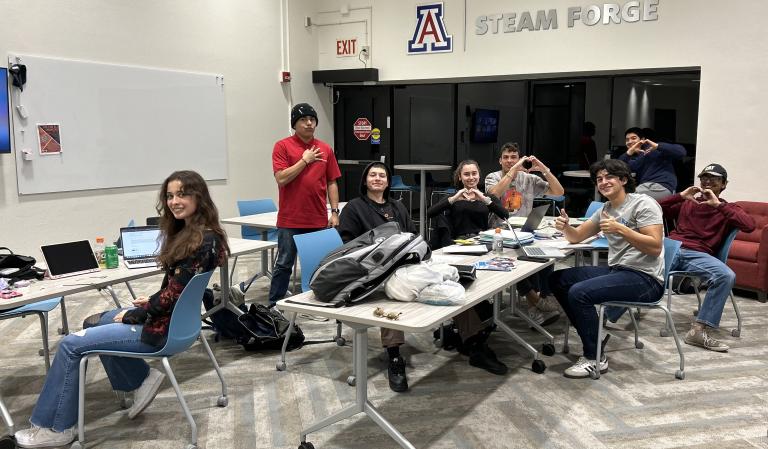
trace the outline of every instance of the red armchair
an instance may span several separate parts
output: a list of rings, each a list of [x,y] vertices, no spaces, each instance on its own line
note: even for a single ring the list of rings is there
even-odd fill
[[[736,287],[757,292],[758,299],[765,303],[768,291],[768,203],[744,201],[735,202],[755,219],[757,226],[753,232],[749,233],[739,232],[736,237],[730,250],[727,265],[736,273]]]

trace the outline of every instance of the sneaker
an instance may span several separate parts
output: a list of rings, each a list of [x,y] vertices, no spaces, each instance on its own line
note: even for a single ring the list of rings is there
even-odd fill
[[[229,291],[229,300],[233,305],[238,306],[245,303],[245,292],[246,288],[243,282],[235,284],[231,285]]]
[[[564,376],[568,378],[583,378],[590,377],[590,374],[596,370],[596,360],[589,360],[582,356],[577,361],[574,365],[568,368],[564,372]],[[601,360],[599,369],[601,374],[607,372],[608,366],[607,358],[603,353]]]
[[[556,311],[544,312],[535,306],[528,308],[528,315],[531,320],[535,323],[541,326],[545,326],[553,323],[557,321],[560,317],[560,313]]]
[[[43,428],[33,425],[28,429],[22,430],[15,432],[15,437],[17,446],[23,448],[32,448],[49,447],[64,446],[74,441],[76,434],[75,426],[60,432],[47,428]]]
[[[685,336],[684,339],[685,343],[690,345],[697,346],[710,350],[718,352],[728,352],[729,346],[713,338],[711,338],[705,330],[698,330],[692,327]]]
[[[129,419],[133,419],[141,413],[154,399],[165,377],[165,374],[153,368],[150,368],[149,374],[138,389],[135,390],[133,404],[128,411],[128,415]]]
[[[549,296],[541,297],[536,306],[539,310],[543,312],[558,312],[559,314],[560,309],[560,305],[555,297]]]
[[[405,361],[401,356],[390,359],[388,367],[388,376],[389,386],[392,391],[399,392],[404,392],[408,390],[408,386],[405,368]]]
[[[498,360],[495,354],[485,343],[479,344],[473,347],[469,357],[469,365],[480,368],[497,375],[503,375],[507,373],[508,367],[502,362]]]

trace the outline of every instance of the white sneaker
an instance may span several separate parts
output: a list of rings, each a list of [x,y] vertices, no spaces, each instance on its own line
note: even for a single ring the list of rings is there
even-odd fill
[[[22,430],[15,432],[16,445],[22,448],[29,448],[52,447],[68,445],[75,439],[76,432],[74,427],[65,430],[60,433],[48,428],[43,428],[33,425],[28,429]]]
[[[545,312],[541,310],[538,307],[534,306],[528,308],[528,315],[531,320],[535,323],[541,326],[545,326],[553,323],[557,321],[560,317],[560,313],[556,311]]]
[[[230,286],[229,292],[229,296],[230,302],[236,306],[238,306],[245,303],[245,297],[244,284],[242,281],[241,283],[237,283]]]
[[[560,312],[560,305],[558,301],[554,297],[550,296],[546,296],[541,298],[536,305],[537,308],[543,312]]]
[[[590,374],[596,370],[596,360],[589,360],[582,356],[577,361],[574,365],[568,368],[564,372],[564,376],[568,378],[583,378],[590,377]],[[608,366],[607,358],[603,353],[601,360],[599,369],[601,374],[607,372]]]
[[[160,387],[165,377],[165,374],[154,368],[150,368],[149,373],[139,388],[135,390],[134,395],[133,404],[128,411],[128,415],[129,419],[133,419],[141,413],[153,400],[157,394]]]

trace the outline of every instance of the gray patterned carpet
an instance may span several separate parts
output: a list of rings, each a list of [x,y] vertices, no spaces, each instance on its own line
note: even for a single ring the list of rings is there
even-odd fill
[[[644,350],[635,349],[628,317],[610,327],[612,338],[607,348],[610,369],[599,381],[565,379],[562,374],[581,352],[578,336],[571,332],[571,354],[561,354],[563,320],[549,327],[557,336],[558,354],[544,358],[549,368],[542,375],[531,372],[531,357],[499,331],[491,339],[491,345],[510,368],[508,376],[495,376],[469,366],[465,356],[434,347],[431,334],[408,335],[403,351],[408,360],[409,392],[400,395],[389,390],[378,331],[370,330],[369,366],[369,398],[417,448],[447,449],[452,448],[768,448],[768,331],[767,304],[738,296],[745,321],[741,339],[729,335],[737,320],[728,304],[718,336],[732,347],[726,355],[684,345],[686,377],[682,382],[673,377],[679,360],[672,339],[658,336],[664,315],[659,311],[643,312],[640,323]],[[279,353],[247,353],[229,341],[214,342],[211,331],[204,331],[225,373],[229,389],[229,407],[216,407],[220,385],[199,343],[171,362],[199,428],[199,446],[210,449],[297,448],[300,429],[354,401],[354,389],[345,383],[350,372],[351,348],[330,344],[310,345],[289,354],[287,372],[274,370]],[[87,384],[87,448],[184,448],[191,434],[169,382],[165,382],[155,402],[136,420],[128,420],[98,363],[92,363]],[[25,427],[45,377],[44,362],[37,353],[40,346],[38,321],[34,317],[0,321],[4,345],[0,358],[0,391],[18,427]],[[317,448],[394,448],[398,446],[368,418],[356,416],[308,437]],[[93,293],[67,297],[68,315],[75,331],[86,316],[113,306],[105,294]],[[675,297],[674,308],[676,327],[681,334],[687,331],[696,300],[693,295]],[[299,322],[309,339],[328,338],[335,332],[335,324],[304,320]],[[243,279],[258,266],[258,256],[239,258],[237,279]],[[545,341],[514,318],[508,323],[536,347]],[[159,277],[132,283],[138,294],[151,294],[160,283]],[[259,279],[248,293],[249,300],[265,300],[268,283]],[[52,348],[61,339],[54,331],[61,325],[59,309],[51,312]],[[116,288],[126,304],[130,298],[126,288]]]

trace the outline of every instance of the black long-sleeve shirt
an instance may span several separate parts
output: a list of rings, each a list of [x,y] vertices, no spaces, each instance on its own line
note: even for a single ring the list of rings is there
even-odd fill
[[[493,195],[486,195],[491,199],[491,203],[487,205],[480,201],[475,201],[457,200],[452,204],[448,202],[448,198],[445,198],[438,203],[429,208],[427,212],[428,217],[433,217],[446,210],[450,211],[447,218],[451,226],[451,237],[455,238],[459,236],[469,235],[478,233],[489,228],[489,214],[492,213],[503,219],[508,218],[509,214],[507,210],[503,207],[499,199]]]

